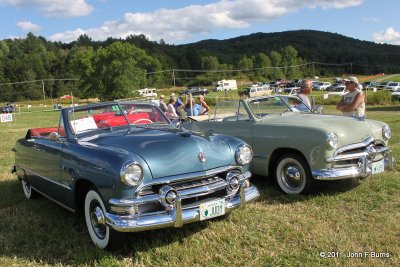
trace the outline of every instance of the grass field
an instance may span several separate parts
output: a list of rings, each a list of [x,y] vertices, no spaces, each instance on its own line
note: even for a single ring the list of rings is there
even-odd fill
[[[56,119],[59,112],[40,112],[16,115],[13,123],[0,123],[0,189],[2,193],[0,200],[0,266],[40,266],[44,265],[65,266],[156,266],[160,265],[177,266],[364,266],[400,266],[400,187],[399,174],[397,170],[373,176],[361,181],[351,180],[318,183],[316,193],[308,196],[287,196],[278,191],[275,185],[265,177],[252,177],[253,181],[258,187],[261,193],[260,199],[248,205],[246,209],[235,211],[227,218],[186,225],[182,228],[161,230],[130,234],[127,242],[120,250],[113,252],[102,251],[94,247],[87,233],[83,218],[72,214],[45,198],[29,201],[25,199],[19,181],[8,171],[14,162],[12,148],[16,140],[23,137],[28,127],[38,127]],[[384,121],[392,126],[393,135],[390,145],[396,158],[400,159],[400,107],[368,107],[367,117]],[[329,114],[335,112],[333,106],[325,109]],[[348,253],[357,256],[364,257],[348,257]]]

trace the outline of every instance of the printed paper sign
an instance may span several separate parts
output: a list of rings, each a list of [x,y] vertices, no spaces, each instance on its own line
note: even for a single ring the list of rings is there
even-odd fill
[[[323,99],[328,99],[329,95],[330,94],[324,94],[323,97]]]
[[[1,122],[11,122],[13,121],[12,114],[10,113],[8,114],[1,114]]]
[[[83,118],[71,121],[71,125],[75,132],[76,133],[84,132],[84,131],[92,129],[97,129],[97,126],[93,118],[94,117],[85,117],[87,118]]]

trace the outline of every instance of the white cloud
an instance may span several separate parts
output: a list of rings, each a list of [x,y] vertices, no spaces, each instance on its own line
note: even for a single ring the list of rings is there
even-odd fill
[[[396,45],[400,45],[400,32],[396,31],[393,27],[389,27],[384,31],[376,33],[373,34],[372,37],[375,42],[382,43],[392,44]]]
[[[27,32],[37,32],[41,30],[41,26],[33,23],[29,21],[21,21],[17,23],[17,26],[23,30]]]
[[[92,12],[93,8],[92,6],[86,3],[86,0],[0,0],[0,5],[9,5],[22,8],[29,6],[38,6],[41,11],[48,17],[76,17],[88,15]]]
[[[167,41],[184,40],[196,34],[206,34],[217,28],[244,28],[250,26],[251,23],[267,22],[278,18],[289,13],[294,12],[302,8],[314,8],[318,7],[326,9],[333,8],[345,8],[360,5],[364,0],[221,0],[215,3],[204,5],[193,5],[178,9],[160,9],[153,12],[145,13],[126,13],[120,20],[104,22],[102,26],[97,28],[85,29],[78,29],[52,35],[48,39],[57,41],[68,42],[75,40],[83,33],[88,35],[95,40],[104,40],[109,37],[123,38],[131,34],[144,34],[152,40],[158,40],[162,38]]]

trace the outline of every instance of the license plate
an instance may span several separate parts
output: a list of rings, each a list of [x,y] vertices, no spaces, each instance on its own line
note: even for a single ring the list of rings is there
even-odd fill
[[[372,174],[380,173],[384,171],[384,160],[381,160],[377,162],[374,162],[371,164]]]
[[[204,203],[200,204],[200,220],[205,220],[223,215],[225,214],[225,200],[223,199],[216,199],[218,200],[211,201]]]

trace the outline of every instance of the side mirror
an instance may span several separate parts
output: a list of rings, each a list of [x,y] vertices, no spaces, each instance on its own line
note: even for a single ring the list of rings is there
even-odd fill
[[[56,132],[51,132],[49,135],[49,139],[53,141],[61,141],[58,133]]]

